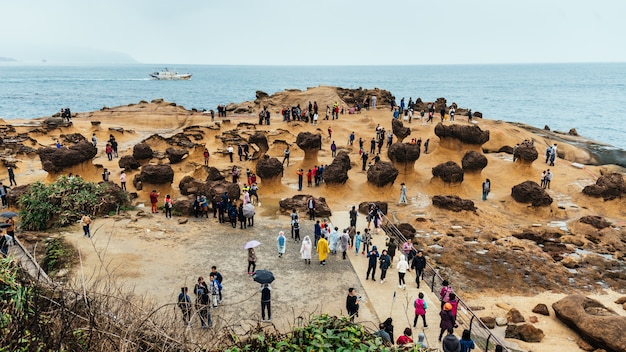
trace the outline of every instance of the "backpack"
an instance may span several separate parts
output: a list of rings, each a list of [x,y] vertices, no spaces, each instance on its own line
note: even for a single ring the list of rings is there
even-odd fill
[[[443,302],[449,302],[450,298],[449,297],[450,295],[453,291],[451,287],[443,287],[440,295]]]

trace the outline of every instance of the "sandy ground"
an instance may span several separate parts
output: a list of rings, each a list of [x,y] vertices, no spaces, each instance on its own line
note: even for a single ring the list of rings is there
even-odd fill
[[[286,256],[278,259],[276,241],[279,230],[289,233],[288,215],[279,213],[278,200],[302,193],[325,197],[334,214],[331,221],[341,228],[347,225],[349,208],[363,201],[384,200],[390,203],[389,218],[399,222],[412,221],[417,215],[427,217],[443,234],[452,225],[461,222],[465,228],[478,228],[485,234],[528,227],[537,223],[546,228],[551,220],[570,221],[584,215],[602,215],[617,225],[626,225],[626,199],[610,203],[582,196],[579,190],[593,182],[605,166],[592,166],[579,170],[560,158],[552,169],[555,176],[549,193],[557,200],[549,210],[533,210],[512,200],[510,190],[512,186],[528,179],[538,180],[546,165],[539,160],[525,168],[513,163],[509,154],[487,154],[489,165],[481,174],[467,175],[462,185],[451,186],[432,179],[430,171],[433,166],[448,160],[459,162],[465,151],[461,147],[440,145],[431,125],[413,121],[411,137],[430,138],[430,152],[420,157],[413,169],[401,171],[394,185],[380,188],[369,185],[358,158],[358,146],[346,146],[348,135],[354,130],[365,139],[366,149],[378,123],[390,130],[390,117],[387,108],[355,115],[342,115],[338,121],[321,121],[317,127],[298,122],[287,124],[273,119],[273,126],[257,126],[268,133],[270,156],[282,159],[283,144],[272,142],[281,138],[293,144],[290,162],[279,185],[259,184],[261,205],[258,209],[254,227],[242,230],[218,224],[216,219],[191,219],[185,224],[178,224],[178,219],[168,220],[161,214],[138,217],[134,211],[127,215],[95,219],[93,240],[84,239],[77,226],[60,232],[80,250],[83,263],[76,271],[90,277],[104,275],[102,264],[121,282],[161,304],[174,301],[182,285],[192,288],[198,276],[208,277],[211,265],[215,265],[224,277],[224,304],[212,313],[225,321],[237,319],[243,329],[257,322],[260,317],[258,286],[246,273],[246,251],[241,248],[249,239],[259,240],[257,269],[270,269],[277,278],[273,286],[273,322],[280,330],[294,324],[296,317],[313,313],[345,314],[345,297],[350,286],[365,294],[367,301],[356,320],[372,328],[390,315],[395,319],[397,332],[402,331],[407,321],[407,301],[412,302],[419,291],[409,284],[406,291],[397,289],[395,269],[390,270],[386,284],[365,280],[366,259],[351,252],[349,260],[341,260],[340,256],[332,256],[325,267],[318,266],[315,253],[310,267],[300,259],[298,242],[288,241]],[[101,112],[87,113],[75,120],[72,128],[34,136],[40,145],[54,145],[55,139],[64,133],[80,132],[89,137],[93,131],[102,142],[112,133],[119,142],[120,155],[131,154],[133,145],[155,133],[168,137],[188,126],[212,126],[207,115],[172,113],[164,107],[151,111],[122,107],[119,112]],[[329,144],[334,139],[340,149],[348,150],[353,163],[347,183],[341,187],[324,185],[297,192],[296,169],[332,162]],[[523,297],[506,295],[506,290],[464,296],[462,286],[455,290],[471,305],[486,307],[478,315],[504,316],[506,312],[495,304],[504,303],[519,309],[526,317],[537,302],[550,305],[564,295],[547,292]],[[512,340],[510,345],[533,351],[578,350],[576,334],[561,324],[552,314],[549,318],[540,316],[538,325],[547,335],[540,344],[526,344]],[[430,197],[437,194],[455,194],[477,202],[479,217],[460,218],[432,207]],[[211,152],[210,165],[226,172],[232,165],[221,152],[227,147],[216,137],[240,122],[255,123],[256,117],[230,117],[231,123],[222,125],[221,131],[209,130],[203,141]],[[533,135],[516,127],[496,121],[478,120],[481,128],[491,130],[491,139],[484,147],[514,144]],[[155,186],[163,195],[169,193],[179,198],[177,186],[182,177],[193,174],[202,163],[202,148],[192,149],[184,163],[172,165],[176,173],[173,185]],[[65,170],[99,182],[103,166],[112,171],[111,180],[119,179],[118,159],[109,162],[101,150],[94,161]],[[21,159],[16,170],[18,184],[41,180],[52,181],[57,175],[46,174],[36,156]],[[315,159],[304,160],[304,153],[295,146],[295,137],[300,130],[322,133],[324,146]],[[437,309],[429,309],[427,337],[431,344],[436,342],[439,319]],[[619,294],[606,291],[594,297],[624,316],[624,310],[612,303]],[[396,207],[400,181],[408,184],[409,206]],[[492,191],[487,202],[481,203],[481,185],[484,178],[492,179]],[[144,186],[135,203],[139,207],[148,202],[148,193],[153,185]],[[301,236],[312,235],[313,223],[303,219]],[[551,140],[536,138],[540,155]],[[237,162],[240,169],[255,168],[254,161]],[[437,297],[429,294],[426,299],[431,307],[437,307]],[[385,236],[374,237],[374,244],[382,248]],[[572,155],[581,152],[564,145],[561,149]],[[108,127],[126,127],[125,133],[111,132]],[[329,125],[333,130],[333,139],[326,137]],[[99,127],[92,126],[90,120],[103,121]],[[141,113],[142,119],[129,119],[137,112]],[[0,178],[6,179],[6,171],[1,169]],[[383,147],[382,160],[389,160]],[[357,228],[365,227],[362,216]],[[411,304],[408,315],[411,322],[413,317]],[[407,282],[413,282],[413,275],[408,273]],[[392,299],[394,291],[398,291],[395,304]],[[127,175],[131,181],[136,171]],[[468,123],[457,117],[457,123]],[[152,148],[165,149],[164,144]],[[255,132],[244,130],[243,135]]]

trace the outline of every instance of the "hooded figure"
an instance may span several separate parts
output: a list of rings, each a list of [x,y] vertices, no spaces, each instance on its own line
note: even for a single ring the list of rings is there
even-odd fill
[[[311,256],[312,248],[312,244],[311,240],[309,236],[305,236],[302,243],[300,251],[301,255],[301,257],[305,262],[305,263],[310,265]]]
[[[279,257],[282,257],[285,252],[286,248],[286,239],[283,231],[280,231],[278,237],[277,236],[277,241],[278,251]]]
[[[409,265],[406,259],[405,255],[400,255],[400,260],[397,265],[398,274],[399,278],[399,288],[407,289],[406,288],[406,283],[404,278],[406,273],[409,269]]]
[[[331,253],[336,254],[339,240],[338,228],[334,228],[330,233],[329,238],[329,245]]]
[[[347,257],[346,255],[349,244],[350,238],[348,234],[348,229],[345,229],[341,236],[340,237],[340,249],[342,253],[343,259],[346,259]]]
[[[327,257],[330,252],[328,244],[328,242],[323,235],[319,240],[317,244],[317,250],[319,257],[320,265],[325,265]]]

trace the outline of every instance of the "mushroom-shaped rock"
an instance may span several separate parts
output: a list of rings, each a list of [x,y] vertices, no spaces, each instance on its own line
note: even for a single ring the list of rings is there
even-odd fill
[[[266,156],[266,157],[258,161],[256,168],[256,175],[264,182],[273,182],[277,181],[279,182],[282,177],[283,171],[283,166],[281,162],[276,158],[270,158]]]
[[[358,211],[363,214],[368,214],[370,207],[371,204],[375,204],[380,210],[382,213],[386,215],[388,210],[388,204],[387,202],[375,201],[370,201],[366,202],[361,202],[358,207]]]
[[[157,184],[164,184],[173,182],[174,175],[174,171],[170,165],[144,165],[141,169],[139,177],[142,183]]]
[[[144,143],[139,143],[133,147],[133,156],[136,160],[140,160],[151,159],[153,155],[153,151],[151,147],[148,144]]]
[[[534,181],[525,181],[513,187],[512,188],[511,196],[518,202],[523,203],[530,203],[534,206],[547,206],[552,204],[553,200],[547,192]]]
[[[583,189],[583,193],[590,196],[597,197],[601,197],[605,200],[610,200],[621,197],[626,193],[626,185],[622,175],[618,173],[611,173],[604,175],[600,176],[594,185],[587,186]]]
[[[316,159],[322,144],[322,138],[319,133],[315,134],[308,132],[300,132],[296,139],[296,143],[305,153],[304,160],[309,160]]]
[[[584,339],[595,347],[604,349],[608,351],[624,351],[624,346],[626,346],[626,317],[618,315],[617,313],[595,300],[579,294],[576,294],[567,296],[556,302],[552,306],[556,314],[557,318],[582,335]]]
[[[420,158],[421,143],[414,144],[404,143],[394,143],[389,147],[388,151],[388,155],[389,159],[393,162],[395,166],[402,170],[413,170],[414,165],[416,160]]]
[[[72,122],[59,117],[50,117],[41,122],[41,126],[44,130],[49,131],[51,131],[57,128],[63,127],[67,127],[72,126]]]
[[[395,168],[391,162],[379,161],[370,167],[367,172],[367,178],[368,182],[375,185],[379,187],[383,187],[389,184],[393,184],[399,173],[399,171]]]
[[[584,216],[579,219],[579,222],[587,224],[592,226],[600,230],[610,226],[612,224],[604,218],[600,216]]]
[[[40,158],[44,170],[48,172],[57,173],[68,167],[80,164],[91,159],[97,155],[97,149],[91,142],[83,141],[65,148],[46,147],[38,149],[37,152]]]
[[[279,204],[282,212],[289,213],[294,209],[298,210],[298,211],[303,213],[308,211],[308,203],[307,201],[311,195],[296,195],[291,198],[286,198],[279,201]],[[315,216],[320,217],[328,217],[332,215],[331,211],[329,207],[326,203],[325,198],[321,197],[319,198],[314,198],[314,208]]]
[[[397,138],[399,142],[402,142],[402,140],[410,135],[411,131],[412,130],[408,127],[404,127],[403,122],[398,119],[393,119],[392,122],[392,131],[393,133]]]
[[[440,164],[436,166],[432,169],[432,175],[439,178],[443,181],[447,183],[461,183],[464,178],[464,172],[462,168],[456,163],[452,161],[448,161],[448,162]]]
[[[249,136],[248,140],[248,144],[252,145],[255,150],[252,156],[252,159],[258,159],[262,156],[269,150],[269,146],[267,138],[264,133],[260,132],[256,132],[255,134]],[[254,148],[255,145],[258,148]]]
[[[471,211],[475,211],[476,209],[473,201],[465,199],[461,199],[460,197],[453,195],[441,196],[443,195],[437,195],[432,198],[433,205],[439,208],[450,210],[457,212],[464,210]]]
[[[488,162],[487,158],[482,154],[478,152],[474,151],[469,151],[462,157],[462,169],[466,172],[470,172],[475,171],[479,172],[487,166]]]
[[[126,155],[121,157],[118,163],[119,167],[122,169],[130,170],[135,169],[139,169],[140,165],[141,166],[139,162],[131,155]]]
[[[522,142],[517,148],[514,152],[514,157],[518,160],[523,163],[531,163],[538,158],[538,154],[537,150],[533,144],[529,142]]]
[[[169,159],[171,164],[173,164],[181,162],[189,153],[187,150],[170,147],[166,149],[166,153],[168,158]]]
[[[225,178],[220,172],[217,168],[213,167],[204,166],[206,169],[207,174],[206,181],[217,181],[224,180]]]
[[[489,139],[489,131],[482,131],[477,125],[461,125],[457,124],[449,125],[445,125],[439,122],[435,128],[435,133],[439,138],[443,140],[447,138],[456,139],[465,144],[480,145],[486,143]]]
[[[333,160],[333,162],[324,169],[323,176],[324,182],[327,184],[344,184],[348,179],[348,172],[351,168],[350,159],[348,153],[344,151],[340,151],[337,155]]]

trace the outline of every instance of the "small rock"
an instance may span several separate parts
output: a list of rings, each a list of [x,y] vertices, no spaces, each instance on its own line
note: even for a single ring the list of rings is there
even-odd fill
[[[529,322],[535,324],[533,323],[537,323],[538,321],[538,320],[537,316],[529,316]]]
[[[508,323],[506,318],[501,317],[497,317],[495,320],[497,326],[506,326]]]
[[[546,304],[540,303],[541,304],[537,304],[532,310],[533,313],[540,314],[545,316],[549,316],[550,314],[548,308]]]
[[[591,345],[583,339],[578,339],[577,342],[577,344],[582,350],[587,351],[594,351],[595,349],[595,347]]]
[[[543,339],[544,335],[543,331],[534,327],[533,325],[529,324],[523,324],[521,325],[508,325],[505,332],[505,337],[517,339],[528,342],[539,342]]]
[[[508,311],[512,309],[513,308],[509,305],[505,303],[499,302],[495,304],[497,305],[496,306],[503,309]]]
[[[178,220],[178,223],[181,224],[186,224],[188,222],[188,218],[182,218]]]
[[[496,319],[492,317],[480,317],[479,319],[490,329],[494,329],[496,325]]]
[[[521,313],[517,309],[513,308],[507,313],[506,317],[509,323],[520,323],[525,322],[525,320]]]

